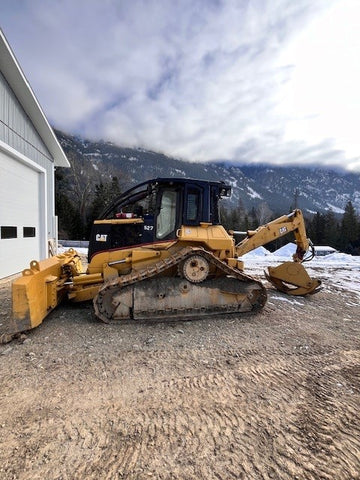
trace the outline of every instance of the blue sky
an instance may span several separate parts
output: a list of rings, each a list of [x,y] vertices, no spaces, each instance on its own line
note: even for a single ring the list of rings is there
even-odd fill
[[[72,134],[79,134],[89,138],[110,140],[120,145],[142,147],[193,161],[227,160],[235,162],[334,166],[360,172],[360,96],[359,92],[360,78],[360,0],[354,0],[116,0],[2,0],[0,7],[2,28],[49,120],[54,126]]]

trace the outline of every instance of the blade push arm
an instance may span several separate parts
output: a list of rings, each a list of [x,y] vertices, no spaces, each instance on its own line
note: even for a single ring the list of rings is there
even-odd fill
[[[309,240],[306,235],[305,222],[301,210],[296,209],[288,215],[282,216],[264,225],[260,226],[255,230],[246,232],[246,237],[236,245],[236,252],[239,257],[255,249],[292,232],[294,233],[297,249],[293,257],[295,262],[299,262],[303,261],[304,256],[309,248],[310,244]]]

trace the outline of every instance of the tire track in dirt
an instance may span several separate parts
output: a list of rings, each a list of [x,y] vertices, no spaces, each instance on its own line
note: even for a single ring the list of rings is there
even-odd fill
[[[321,472],[325,478],[333,478],[334,469],[341,472],[338,478],[359,478],[360,432],[360,416],[358,407],[359,397],[359,365],[347,365],[344,369],[327,367],[321,372],[316,372],[307,380],[308,396],[307,401],[298,417],[299,430],[303,440],[319,461],[315,472]],[[347,385],[346,377],[352,383]]]
[[[7,393],[3,396],[2,412],[14,412],[0,431],[0,478],[26,480],[91,480],[120,478],[141,480],[150,478],[212,480],[244,479],[315,480],[358,480],[360,449],[360,388],[358,324],[355,305],[345,306],[330,295],[319,294],[319,302],[299,300],[300,305],[280,301],[266,307],[264,313],[241,322],[225,316],[217,321],[201,322],[173,327],[137,324],[123,327],[125,332],[92,324],[63,322],[44,325],[49,341],[34,333],[32,343],[16,348],[1,359],[10,360],[2,378]]]
[[[80,382],[81,387],[75,387],[81,394],[89,414],[76,415],[79,404],[67,404],[68,416],[63,419],[56,417],[50,398],[43,401],[40,410],[31,411],[19,410],[17,430],[21,431],[22,447],[26,452],[23,464],[24,471],[32,470],[31,478],[56,478],[56,474],[71,479],[124,478],[142,479],[151,474],[156,478],[174,478],[219,479],[239,478],[316,479],[357,479],[360,449],[359,412],[360,374],[358,364],[359,355],[356,350],[341,351],[341,368],[336,355],[324,354],[322,346],[317,352],[297,349],[283,353],[261,356],[256,349],[211,352],[211,368],[200,374],[182,374],[190,356],[184,353],[176,355],[173,365],[167,355],[150,355],[145,361],[145,369],[154,368],[161,357],[165,367],[161,370],[166,377],[151,378],[140,388],[135,382],[127,395],[119,396],[116,388],[107,390],[117,379],[122,383],[130,380],[118,368],[106,369],[106,381],[90,391]],[[56,451],[61,461],[72,466],[66,471],[52,469],[50,463]],[[104,363],[99,362],[90,371],[97,381],[103,377]],[[190,354],[191,363],[200,359],[200,353]],[[62,388],[54,385],[53,396]],[[165,467],[158,475],[159,462]],[[96,398],[107,398],[98,405]],[[34,467],[38,459],[43,459],[41,464]],[[130,355],[129,364],[135,360]]]
[[[347,436],[346,422],[358,420],[358,415],[355,402],[348,411],[345,419],[334,419],[334,409],[331,402],[333,381],[321,382],[314,371],[311,381],[302,367],[303,356],[293,358],[290,366],[286,358],[279,358],[275,361],[249,365],[239,361],[235,369],[227,370],[224,365],[217,365],[224,371],[195,376],[175,377],[157,383],[144,392],[141,406],[124,411],[124,406],[111,405],[104,416],[115,420],[106,434],[109,438],[104,447],[95,446],[96,453],[92,464],[77,470],[88,478],[94,478],[94,465],[102,465],[110,478],[117,473],[122,478],[140,478],[144,472],[156,472],[159,453],[169,472],[174,472],[174,478],[216,478],[220,480],[231,478],[273,478],[286,479],[299,477],[307,479],[322,478],[334,478],[334,471],[340,473],[336,478],[355,478],[358,454],[360,450],[356,435]],[[338,453],[342,451],[342,462],[338,461]],[[183,477],[175,476],[181,470]],[[161,405],[157,409],[150,405]],[[314,370],[317,364],[314,360]]]

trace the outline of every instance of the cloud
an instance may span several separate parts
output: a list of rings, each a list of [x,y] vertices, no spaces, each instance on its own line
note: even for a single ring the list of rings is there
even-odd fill
[[[292,88],[297,66],[291,47],[307,28],[326,14],[337,1],[286,0],[220,1],[198,0],[175,2],[164,0],[103,1],[87,0],[60,0],[44,3],[39,0],[16,2],[5,0],[2,27],[49,119],[58,128],[90,137],[107,139],[121,145],[139,146],[195,161],[222,159],[243,162],[259,162],[336,165],[343,164],[348,158],[345,144],[341,150],[337,147],[334,128],[327,136],[324,130],[317,137],[306,131],[307,118],[316,118],[317,112],[304,111],[288,99],[294,95]],[[360,163],[354,156],[347,161],[352,169],[360,168]],[[302,125],[303,137],[297,133],[296,125]]]

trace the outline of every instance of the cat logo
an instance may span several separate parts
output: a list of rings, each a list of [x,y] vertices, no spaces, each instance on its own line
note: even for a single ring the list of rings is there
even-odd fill
[[[109,235],[105,234],[96,234],[96,241],[99,242],[106,242],[107,240],[107,236]]]

